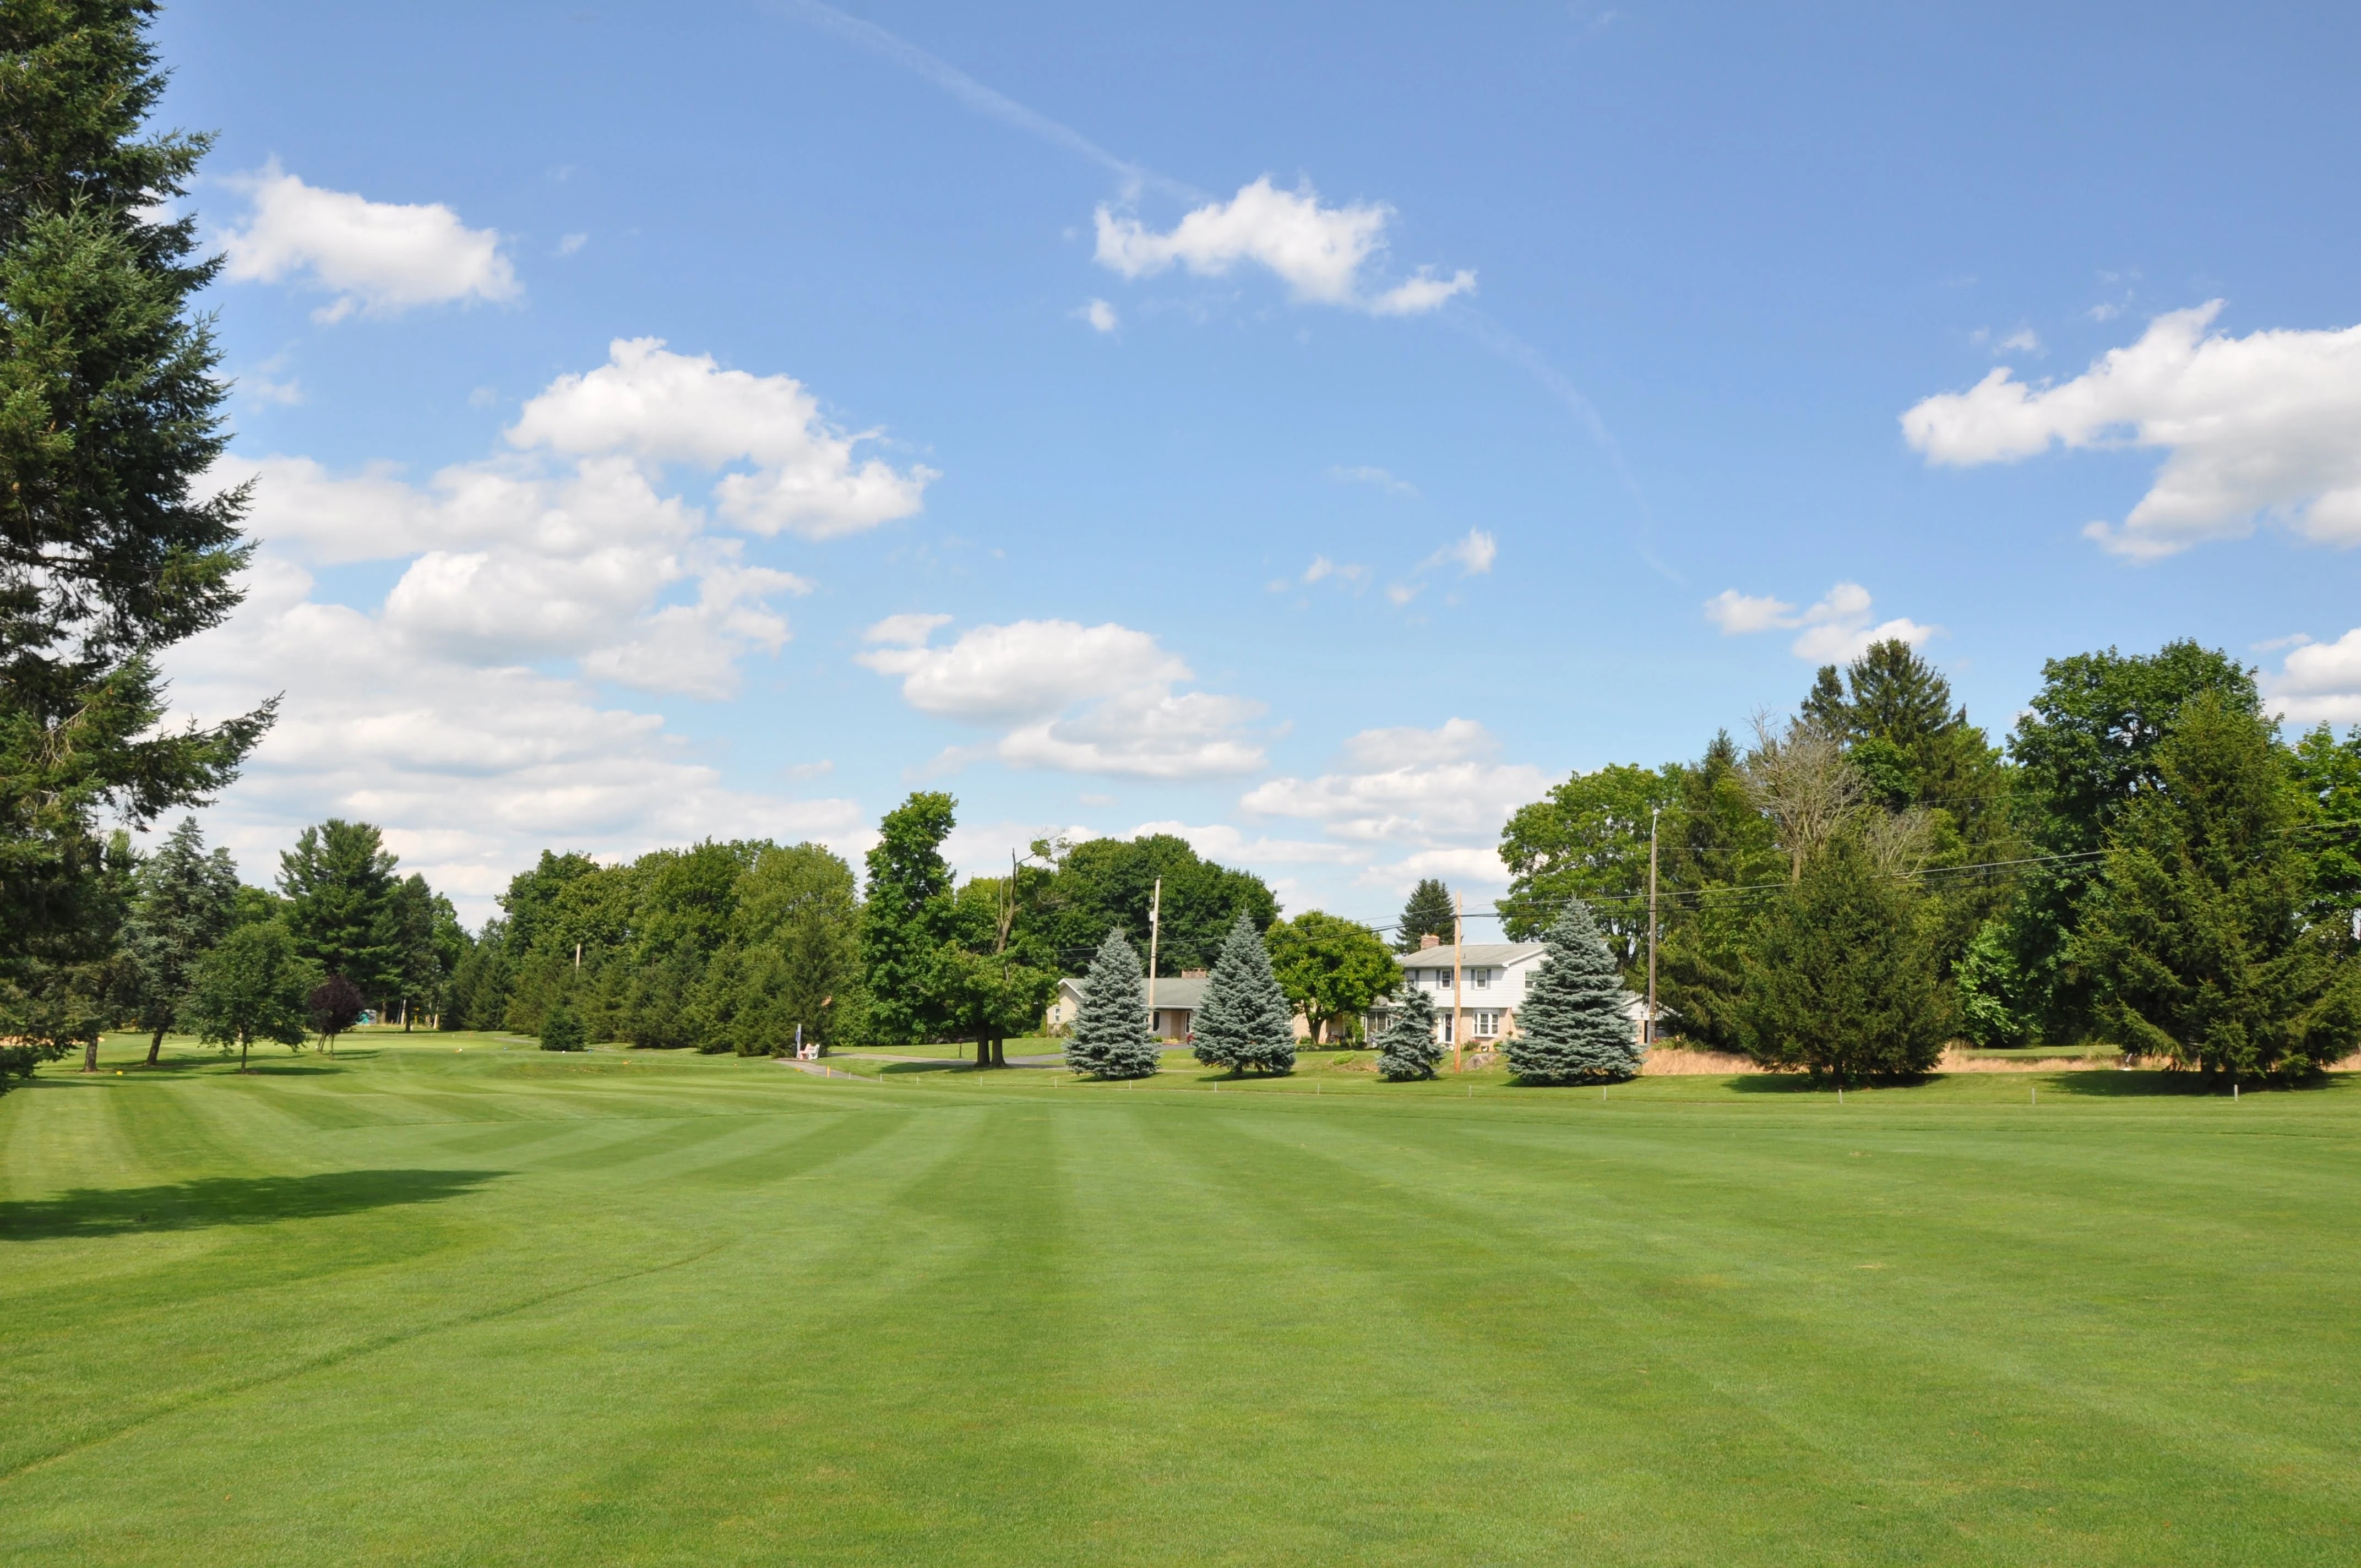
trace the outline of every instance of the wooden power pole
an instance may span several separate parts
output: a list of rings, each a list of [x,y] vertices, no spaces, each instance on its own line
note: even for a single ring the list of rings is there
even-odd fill
[[[1462,1071],[1461,1058],[1464,1025],[1462,1001],[1464,928],[1464,894],[1455,894],[1455,911],[1453,953],[1453,1060],[1455,1072]]]
[[[1160,923],[1160,877],[1153,884],[1150,916],[1151,939],[1148,959],[1147,994],[1151,1038],[1160,1038],[1158,1033],[1158,1018],[1155,1003],[1156,992],[1157,959]]]
[[[1658,865],[1657,833],[1661,806],[1652,809],[1648,911],[1648,970],[1646,1011],[1642,1027],[1642,1048],[1654,1045],[1657,1011]]]

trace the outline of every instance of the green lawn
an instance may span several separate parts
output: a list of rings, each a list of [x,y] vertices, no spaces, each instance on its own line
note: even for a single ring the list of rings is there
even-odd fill
[[[1076,1084],[1058,1070],[982,1073],[871,1061],[858,1080],[819,1080],[774,1063],[604,1051],[560,1058],[477,1037],[366,1036],[334,1064],[273,1048],[245,1079],[192,1050],[153,1073],[119,1040],[96,1080],[55,1068],[0,1102],[0,1561],[32,1564],[1224,1563],[2349,1563],[2361,1558],[2361,1084],[2227,1099],[2177,1093],[2154,1074],[1976,1075],[1837,1098],[1778,1080],[1660,1079],[1598,1091],[1375,1083],[1361,1056],[1317,1056],[1296,1080],[1246,1084],[1177,1070],[1137,1088]]]

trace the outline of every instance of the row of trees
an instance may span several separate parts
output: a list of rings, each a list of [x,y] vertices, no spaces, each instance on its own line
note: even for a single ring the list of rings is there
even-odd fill
[[[583,855],[544,852],[534,869],[517,876],[453,979],[450,1021],[462,1027],[510,1029],[551,1037],[758,1055],[783,1052],[796,1044],[969,1042],[985,1065],[1005,1059],[1005,1040],[1038,1030],[1060,977],[1076,971],[1115,930],[1145,935],[1157,905],[1160,970],[1205,966],[1229,929],[1242,918],[1258,931],[1277,924],[1278,902],[1258,877],[1204,861],[1180,838],[1034,843],[1001,875],[957,879],[941,849],[956,823],[956,802],[945,793],[918,792],[885,816],[861,873],[824,846],[711,841],[606,867]],[[1363,927],[1353,948],[1317,915],[1279,927],[1298,934],[1298,975],[1312,1006],[1325,1019],[1350,1013],[1352,979],[1385,950]]]
[[[1959,1035],[1988,1047],[2103,1042],[2204,1071],[2238,1075],[2298,1074],[2361,1046],[2361,965],[2354,960],[2361,883],[2361,730],[2340,740],[2324,726],[2285,744],[2246,668],[2186,641],[2143,656],[2111,650],[2055,661],[2003,747],[1954,706],[1947,682],[1903,642],[1873,645],[1848,668],[1824,667],[1792,718],[1757,718],[1746,747],[1720,733],[1697,762],[1577,773],[1510,817],[1500,848],[1513,882],[1499,906],[1509,937],[1528,940],[1574,898],[1591,901],[1629,985],[1643,983],[1650,825],[1658,827],[1662,925],[1659,980],[1667,1033],[1767,1061],[1850,1074],[1922,1071]]]

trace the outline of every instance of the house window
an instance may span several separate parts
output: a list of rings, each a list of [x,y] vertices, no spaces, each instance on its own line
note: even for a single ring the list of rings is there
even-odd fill
[[[1471,984],[1476,988],[1484,989],[1488,987],[1490,972],[1489,968],[1477,968],[1470,970]]]
[[[1495,1038],[1499,1033],[1500,1012],[1494,1010],[1478,1010],[1474,1014],[1474,1034],[1480,1038]]]

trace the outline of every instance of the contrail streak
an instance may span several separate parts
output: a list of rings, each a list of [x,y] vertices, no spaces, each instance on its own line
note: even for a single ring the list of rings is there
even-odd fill
[[[798,19],[924,78],[972,110],[1025,132],[1115,174],[1123,181],[1126,196],[1149,186],[1194,205],[1212,200],[1205,192],[1112,153],[1077,131],[994,91],[948,62],[883,28],[816,0],[765,0],[767,8]],[[1456,303],[1442,314],[1496,354],[1521,367],[1567,410],[1609,464],[1642,516],[1637,552],[1647,565],[1676,584],[1686,580],[1656,556],[1652,546],[1653,514],[1616,440],[1589,400],[1533,347],[1475,308]]]
[[[881,27],[815,0],[772,0],[772,9],[790,15],[928,81],[972,110],[1026,132],[1115,173],[1132,190],[1149,185],[1191,203],[1208,200],[1206,193],[1114,154],[1075,130],[996,92],[942,60]]]

